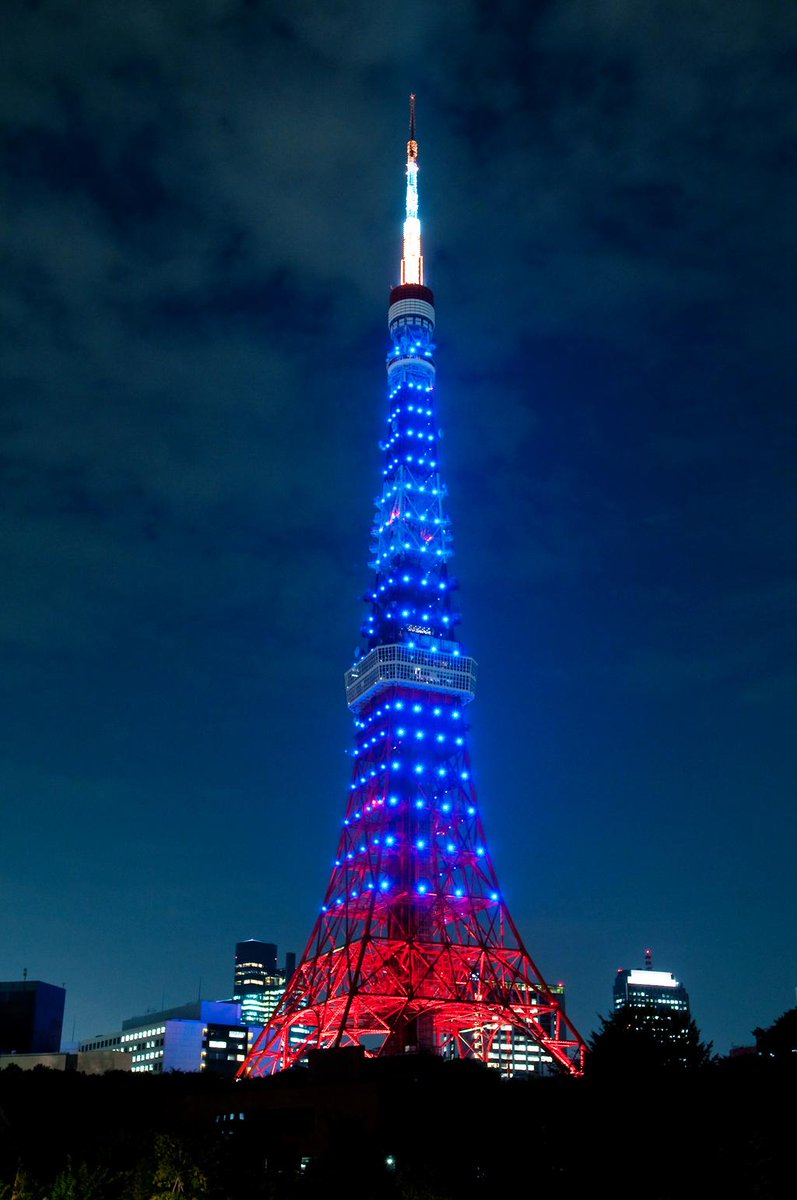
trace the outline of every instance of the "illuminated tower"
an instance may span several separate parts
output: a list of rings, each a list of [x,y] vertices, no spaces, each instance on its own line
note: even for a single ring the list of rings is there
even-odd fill
[[[459,616],[452,599],[457,584],[448,573],[451,542],[437,447],[439,434],[435,407],[434,298],[424,279],[418,200],[418,157],[413,96],[406,167],[407,187],[400,284],[392,289],[389,302],[388,405],[382,492],[377,501],[363,646],[345,677],[347,702],[355,717],[356,742],[350,795],[330,883],[304,955],[272,1019],[250,1053],[240,1074],[261,1076],[294,1064],[310,1049],[360,1044],[380,1056],[419,1051],[491,1061],[491,1051],[510,1032],[539,1046],[547,1058],[574,1075],[581,1072],[584,1044],[527,952],[503,900],[487,846],[471,775],[464,710],[475,693],[476,665],[455,639]]]

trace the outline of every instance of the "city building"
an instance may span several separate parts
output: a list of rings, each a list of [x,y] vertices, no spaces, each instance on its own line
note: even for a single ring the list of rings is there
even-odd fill
[[[244,1061],[251,1042],[260,1031],[259,1025],[250,1030],[242,1020],[240,1004],[232,1001],[201,1001],[129,1018],[123,1022],[120,1030],[83,1040],[79,1044],[79,1051],[111,1051],[130,1055],[130,1071],[135,1072],[164,1073],[170,1071],[198,1072],[203,1071],[233,1076]]]
[[[0,982],[0,1054],[17,1053],[56,1053],[60,1050],[66,992],[64,988],[37,980],[24,979],[20,981]]]
[[[295,954],[287,952],[285,966],[277,966],[277,945],[250,939],[236,944],[233,1001],[240,1003],[243,1022],[249,1026],[265,1026],[270,1019],[295,968]]]
[[[614,1010],[631,1009],[642,1009],[649,1013],[679,1013],[689,1015],[690,1011],[688,994],[685,988],[671,973],[653,970],[652,952],[649,948],[645,953],[645,967],[641,969],[628,968],[619,969],[615,977],[613,991]]]
[[[412,96],[405,171],[406,201],[400,276],[389,295],[386,416],[382,441],[382,488],[372,520],[370,571],[360,643],[344,679],[347,704],[354,717],[353,765],[342,829],[332,873],[302,960],[240,1074],[267,1075],[302,1061],[310,1051],[359,1046],[383,1057],[420,1053],[490,1062],[491,1045],[521,1060],[514,1030],[565,1074],[581,1075],[586,1045],[526,948],[504,900],[488,849],[471,768],[465,710],[476,695],[477,665],[458,640],[457,580],[449,573],[452,542],[439,454],[440,424],[437,416],[434,294],[425,282],[418,194],[419,156]]]
[[[0,1054],[0,1070],[10,1066],[16,1067],[22,1070],[32,1070],[38,1067],[45,1067],[50,1070],[75,1071],[85,1074],[104,1074],[110,1071],[130,1070],[132,1065],[132,1056],[128,1053],[105,1050],[91,1050],[93,1051],[7,1054]]]
[[[510,1024],[499,1025],[491,1037],[486,1050],[485,1059],[488,1066],[497,1070],[506,1078],[555,1074],[556,1068],[553,1057],[538,1040]],[[565,989],[562,983],[550,986],[551,993],[555,995],[563,1011],[565,1007]],[[541,1022],[550,1033],[551,1023],[549,1018],[543,1017]]]

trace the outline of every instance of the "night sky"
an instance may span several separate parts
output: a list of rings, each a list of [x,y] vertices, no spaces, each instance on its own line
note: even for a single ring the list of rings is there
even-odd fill
[[[234,942],[256,936],[301,953],[326,888],[348,791],[352,735],[342,687],[362,618],[373,500],[380,487],[388,287],[398,281],[409,91],[417,92],[426,278],[438,302],[438,398],[466,648],[479,660],[480,692],[470,711],[474,770],[493,858],[513,916],[546,978],[567,983],[568,1011],[585,1036],[609,1010],[615,970],[642,964],[645,946],[688,987],[698,1027],[723,1053],[795,1003],[795,502],[794,445],[797,6],[776,0],[624,0],[328,2],[4,0],[2,23],[2,390],[0,458],[0,979],[28,976],[67,985],[66,1039],[111,1030],[132,1013],[231,992]]]

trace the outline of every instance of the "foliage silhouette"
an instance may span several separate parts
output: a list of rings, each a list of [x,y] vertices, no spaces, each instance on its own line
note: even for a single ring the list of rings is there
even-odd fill
[[[781,1059],[787,1059],[792,1055],[797,1057],[797,1006],[785,1012],[773,1022],[771,1026],[765,1028],[757,1027],[753,1032],[759,1054],[772,1058]]]
[[[695,1022],[687,1013],[663,1011],[653,1006],[627,1006],[612,1013],[608,1018],[600,1017],[600,1029],[592,1034],[586,1064],[586,1072],[591,1076],[637,1075],[674,1069],[691,1070],[704,1067],[713,1061],[712,1044],[703,1042]]]

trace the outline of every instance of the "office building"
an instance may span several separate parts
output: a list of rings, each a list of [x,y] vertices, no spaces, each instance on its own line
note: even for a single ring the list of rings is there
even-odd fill
[[[645,967],[641,969],[626,968],[619,969],[615,978],[613,992],[614,1010],[631,1009],[643,1009],[648,1012],[689,1014],[689,999],[686,989],[671,973],[653,970],[652,953],[648,948],[645,953]]]
[[[25,978],[21,981],[0,982],[0,1054],[17,1053],[53,1053],[60,1051],[65,1000],[65,989],[45,982]]]
[[[11,1065],[22,1070],[32,1070],[38,1067],[69,1072],[74,1071],[84,1074],[104,1074],[110,1071],[130,1070],[132,1065],[132,1056],[128,1053],[112,1051],[107,1049],[77,1052],[65,1052],[0,1054],[0,1071]]]
[[[556,1074],[556,1066],[553,1057],[540,1041],[512,1025],[501,1024],[495,1033],[485,1039],[485,1051],[483,1057],[489,1067],[499,1070],[503,1078]],[[550,986],[550,991],[556,998],[563,1012],[565,1009],[565,989],[562,983]],[[540,1022],[542,1028],[550,1037],[552,1024],[549,1014],[541,1014]]]
[[[267,1025],[295,968],[295,954],[287,953],[284,967],[277,966],[277,945],[252,939],[236,943],[233,1000],[240,1004],[243,1024],[263,1026]]]
[[[204,1071],[231,1076],[238,1070],[259,1027],[249,1030],[242,1020],[240,1004],[233,1002],[196,1001],[185,1005],[129,1018],[123,1022],[121,1030],[80,1041],[79,1051],[106,1050],[130,1054],[131,1072],[164,1073],[170,1071],[200,1072]]]

